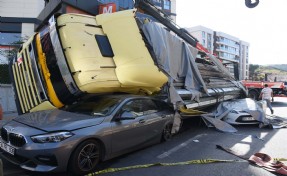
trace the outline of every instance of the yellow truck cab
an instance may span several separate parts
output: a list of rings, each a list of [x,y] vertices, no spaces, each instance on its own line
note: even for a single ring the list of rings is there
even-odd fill
[[[152,95],[156,94],[166,99],[174,108],[182,112],[186,109],[200,109],[223,101],[246,96],[245,90],[242,84],[238,83],[230,73],[215,56],[209,53],[199,44],[198,40],[183,29],[178,27],[166,14],[155,7],[148,0],[138,0],[135,4],[136,10],[126,10],[118,12],[93,16],[74,14],[65,14],[50,18],[46,25],[26,42],[21,47],[17,56],[10,64],[13,85],[15,92],[17,109],[20,114],[49,109],[60,108],[66,105],[74,103],[87,94],[100,94],[123,93]],[[139,13],[143,11],[145,14]]]
[[[80,95],[87,93],[98,93],[123,92],[137,94],[142,93],[151,94],[159,90],[168,80],[166,75],[161,72],[155,64],[143,40],[136,22],[134,10],[127,10],[110,14],[103,14],[95,16],[91,16],[76,14],[67,14],[61,15],[56,18],[51,18],[48,25],[29,39],[20,49],[15,60],[12,63],[12,72],[16,94],[16,101],[20,110],[20,114],[30,112],[47,109],[59,108],[67,104],[73,103]]]

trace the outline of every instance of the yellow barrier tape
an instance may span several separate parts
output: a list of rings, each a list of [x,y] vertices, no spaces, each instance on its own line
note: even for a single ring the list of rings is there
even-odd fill
[[[287,161],[287,159],[285,158],[273,158],[274,161]]]
[[[198,160],[192,160],[183,162],[169,163],[159,163],[147,164],[130,166],[126,167],[116,168],[109,168],[99,171],[92,173],[90,173],[86,176],[92,176],[102,174],[115,172],[128,170],[135,169],[146,168],[156,166],[175,166],[182,165],[199,164],[203,164],[218,163],[222,163],[239,162],[248,162],[245,160],[227,160],[209,159],[202,159]]]

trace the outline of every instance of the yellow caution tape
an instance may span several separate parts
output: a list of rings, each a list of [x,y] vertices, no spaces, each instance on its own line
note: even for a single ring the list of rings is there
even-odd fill
[[[287,159],[285,158],[273,158],[274,161],[287,161]]]
[[[182,165],[199,164],[203,164],[218,163],[222,163],[239,162],[248,162],[245,160],[227,160],[209,159],[203,159],[199,160],[192,160],[183,162],[169,163],[159,163],[147,164],[130,166],[126,167],[116,168],[109,168],[99,171],[92,173],[90,173],[86,176],[92,176],[102,174],[115,172],[128,170],[135,169],[146,168],[156,166],[175,166]]]

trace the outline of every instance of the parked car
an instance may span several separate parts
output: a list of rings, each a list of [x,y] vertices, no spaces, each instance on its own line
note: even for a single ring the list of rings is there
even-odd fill
[[[86,174],[94,170],[99,162],[105,160],[121,155],[128,152],[170,139],[174,116],[174,112],[172,108],[163,101],[150,97],[127,95],[113,95],[111,96],[98,96],[90,97],[85,100],[69,106],[64,109],[48,110],[25,114],[17,117],[6,124],[1,129],[0,146],[2,150],[2,157],[14,163],[19,164],[21,168],[32,171],[47,172],[61,172],[67,170],[80,175]]]

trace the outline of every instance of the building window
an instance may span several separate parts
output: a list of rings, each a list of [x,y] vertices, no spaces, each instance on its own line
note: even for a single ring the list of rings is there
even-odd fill
[[[206,40],[205,42],[205,39],[202,39],[202,43],[205,47]]]
[[[211,34],[208,33],[207,35],[207,39],[210,40],[211,40]]]
[[[171,4],[170,0],[164,0],[164,3],[163,8],[166,10],[171,10]]]
[[[202,31],[202,38],[205,38],[205,33],[206,32]]]
[[[207,47],[210,51],[211,49],[211,42],[209,40],[207,43]]]

